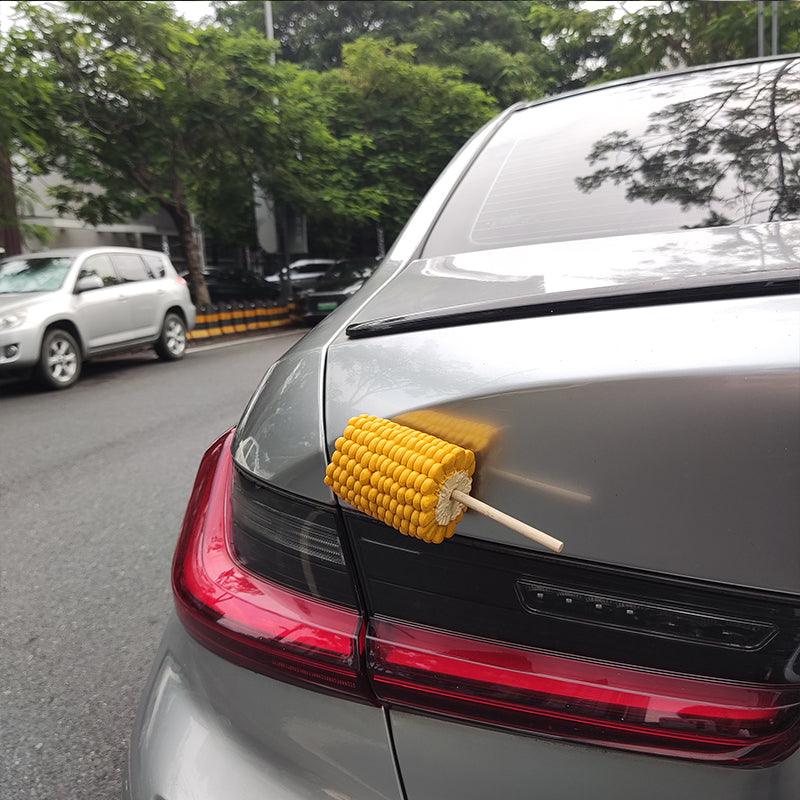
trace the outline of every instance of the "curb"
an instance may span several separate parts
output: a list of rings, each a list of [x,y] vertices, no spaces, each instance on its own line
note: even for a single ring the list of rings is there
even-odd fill
[[[296,322],[293,315],[295,308],[294,302],[284,306],[250,302],[216,304],[198,307],[195,327],[188,335],[189,341],[196,342],[271,328],[286,327]]]

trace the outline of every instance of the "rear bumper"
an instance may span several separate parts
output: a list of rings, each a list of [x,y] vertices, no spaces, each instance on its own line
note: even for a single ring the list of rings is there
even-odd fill
[[[201,797],[205,800],[263,800],[268,797],[295,800],[346,798],[354,800],[401,800],[387,726],[381,709],[284,684],[233,665],[197,645],[174,617],[166,630],[138,715],[130,747],[128,800],[179,800]],[[524,800],[534,795],[553,800],[593,797],[602,800],[638,800],[645,794],[652,800],[670,800],[681,797],[709,800],[796,800],[800,786],[800,751],[778,765],[763,769],[746,770],[619,752],[447,721],[394,710],[391,714],[392,734],[408,800],[484,800],[488,797]]]
[[[130,800],[181,800],[201,797],[205,800],[249,800],[347,797],[356,800],[401,800],[383,710],[281,683],[236,666],[212,654],[196,643],[173,617],[164,636],[142,702],[131,741],[128,788]]]
[[[796,800],[800,795],[800,751],[775,766],[759,769],[742,769],[617,751],[595,746],[575,744],[534,736],[526,736],[399,711],[391,711],[391,724],[398,762],[408,800],[485,800],[490,797],[508,800],[583,800],[677,800]]]

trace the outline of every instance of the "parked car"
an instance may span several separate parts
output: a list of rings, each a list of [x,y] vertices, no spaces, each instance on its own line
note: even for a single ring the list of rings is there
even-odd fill
[[[195,322],[195,313],[185,281],[177,275],[168,258],[163,253],[129,248],[100,247],[88,249],[55,250],[6,258],[0,262],[0,374],[30,370],[46,388],[65,389],[78,381],[84,360],[96,355],[153,347],[161,359],[171,361],[183,358],[187,337]]]
[[[245,271],[209,265],[203,269],[203,273],[212,303],[217,304],[236,302],[259,301],[273,302],[279,297],[279,288],[261,277]],[[187,269],[179,273],[186,280],[191,292],[195,296],[192,278]]]
[[[328,269],[338,262],[334,259],[316,258],[299,259],[292,262],[288,268],[288,276],[294,293],[309,288],[326,273]],[[281,278],[280,273],[268,276],[267,280],[273,285],[279,286]]]
[[[236,427],[213,444],[202,460],[172,565],[175,606],[142,703],[132,742],[129,785],[133,798],[345,798],[360,800],[608,799],[795,800],[800,794],[800,268],[797,180],[800,60],[793,58],[724,65],[636,79],[515,106],[475,134],[440,176],[362,292],[336,309],[270,369]],[[477,451],[476,497],[567,542],[564,555],[554,555],[480,515],[468,511],[453,539],[437,546],[404,536],[334,498],[322,481],[327,461],[350,418],[362,412],[396,420]]]
[[[374,259],[355,259],[338,261],[332,266],[315,282],[311,288],[300,292],[298,298],[299,312],[302,319],[309,324],[317,323],[359,290],[364,283],[377,268],[378,262]]]

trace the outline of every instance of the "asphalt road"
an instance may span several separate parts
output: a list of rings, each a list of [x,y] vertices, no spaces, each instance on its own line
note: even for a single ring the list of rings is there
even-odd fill
[[[170,604],[169,563],[200,455],[216,436],[234,424],[266,368],[301,336],[284,333],[271,338],[190,353],[178,364],[159,363],[148,352],[89,364],[81,381],[69,391],[42,394],[20,383],[0,385],[0,768],[0,798],[92,799],[118,798],[126,768],[127,746],[136,707]]]

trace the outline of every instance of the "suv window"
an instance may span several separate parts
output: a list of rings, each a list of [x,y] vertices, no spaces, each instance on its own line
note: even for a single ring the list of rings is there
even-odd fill
[[[150,278],[163,278],[165,274],[164,258],[158,255],[144,255],[142,257],[146,266]]]
[[[150,276],[141,257],[137,254],[121,253],[114,253],[112,256],[113,263],[122,281],[127,282],[131,282],[147,280]]]
[[[429,237],[423,255],[432,256],[552,241],[751,223],[797,218],[800,207],[800,59],[723,68],[643,81],[558,100],[514,113],[493,137],[454,193]]]
[[[93,275],[97,275],[102,279],[104,286],[108,286],[121,283],[121,279],[116,272],[109,256],[105,254],[99,254],[88,257],[84,262],[80,271],[79,278]]]

